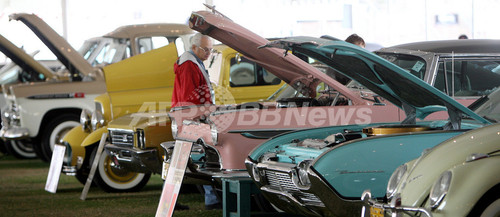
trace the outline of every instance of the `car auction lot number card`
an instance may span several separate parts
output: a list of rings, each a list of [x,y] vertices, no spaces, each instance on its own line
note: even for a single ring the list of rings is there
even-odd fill
[[[52,193],[56,193],[58,183],[60,176],[63,163],[64,155],[66,150],[66,146],[56,144],[54,147],[47,179],[45,187],[45,190]]]
[[[167,173],[159,203],[156,214],[156,217],[172,216],[185,172],[190,155],[192,146],[191,142],[176,141],[174,149],[170,163],[168,166],[168,173]]]

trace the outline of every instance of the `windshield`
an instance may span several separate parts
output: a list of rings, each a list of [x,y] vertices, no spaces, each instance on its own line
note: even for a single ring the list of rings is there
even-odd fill
[[[423,59],[417,56],[398,54],[381,53],[377,53],[378,55],[392,63],[404,69],[419,78],[423,80],[425,75],[426,69],[427,68],[426,63]]]
[[[80,47],[79,52],[92,66],[106,65],[120,61],[120,60],[128,58],[131,55],[128,40],[122,39],[101,38],[98,38],[85,41],[83,45]]]
[[[488,95],[479,99],[471,105],[469,107],[474,110],[477,114],[489,120],[497,123],[500,122],[500,89],[495,87],[495,91]]]

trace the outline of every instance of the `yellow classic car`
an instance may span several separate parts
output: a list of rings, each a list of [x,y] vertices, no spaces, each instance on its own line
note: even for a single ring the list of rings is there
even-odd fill
[[[93,181],[102,189],[108,191],[129,191],[138,190],[146,184],[151,173],[161,173],[161,152],[159,152],[161,142],[173,140],[170,123],[167,113],[170,109],[170,103],[174,79],[173,65],[178,55],[175,48],[168,48],[176,45],[172,44],[166,47],[151,51],[132,59],[105,67],[106,81],[108,92],[96,98],[96,108],[95,112],[83,111],[81,117],[81,126],[76,127],[66,134],[62,141],[69,151],[65,155],[63,171],[66,175],[74,175],[80,182],[84,183],[86,179],[102,134],[109,130],[109,139],[110,143],[105,146],[108,153],[120,153],[119,159],[112,158],[107,154],[102,155]],[[282,86],[282,81],[256,64],[242,56],[234,50],[221,44],[213,46],[215,51],[205,64],[210,75],[211,81],[215,86],[216,104],[230,104],[255,101],[265,99]],[[114,77],[114,72],[121,73],[120,77]],[[122,164],[117,162],[129,162],[129,164]],[[145,160],[138,161],[138,156]]]

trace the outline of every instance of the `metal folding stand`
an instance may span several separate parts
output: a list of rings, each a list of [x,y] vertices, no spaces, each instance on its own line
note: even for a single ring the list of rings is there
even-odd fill
[[[236,177],[232,178],[222,178],[223,200],[223,217],[250,217],[251,211],[251,195],[253,194],[260,193],[260,191],[249,177]]]

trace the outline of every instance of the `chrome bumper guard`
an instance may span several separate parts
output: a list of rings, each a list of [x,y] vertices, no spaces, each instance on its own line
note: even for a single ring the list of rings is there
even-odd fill
[[[433,217],[432,216],[431,212],[424,208],[416,207],[401,206],[401,198],[399,194],[396,194],[389,204],[381,203],[371,197],[371,193],[370,190],[365,190],[362,195],[361,198],[364,204],[362,208],[361,217],[371,217],[370,208],[377,208],[386,211],[388,210],[392,212],[390,215],[392,217],[400,217],[403,213],[412,212],[416,212],[424,214],[429,217]]]
[[[5,139],[25,139],[29,138],[29,132],[27,128],[15,127],[5,127],[4,125],[0,131],[0,137],[1,137]]]
[[[304,191],[300,189],[294,184],[293,179],[293,169],[294,171],[296,166],[294,164],[275,162],[267,162],[266,164],[258,163],[257,167],[260,172],[265,174],[261,179],[261,184],[263,185],[260,190],[270,193],[274,194],[279,195],[280,198],[286,198],[290,201],[292,201],[302,207],[312,206],[319,207],[325,207],[324,203],[315,195],[312,193]]]
[[[66,175],[71,176],[75,176],[77,172],[77,170],[76,166],[63,166],[62,170],[62,174],[63,173]]]
[[[159,157],[156,149],[141,149],[119,146],[111,144],[106,144],[105,149],[107,153],[112,159],[115,164],[115,166],[123,168],[132,172],[143,173],[148,173],[152,172],[161,174],[162,164],[161,165],[162,160]]]

